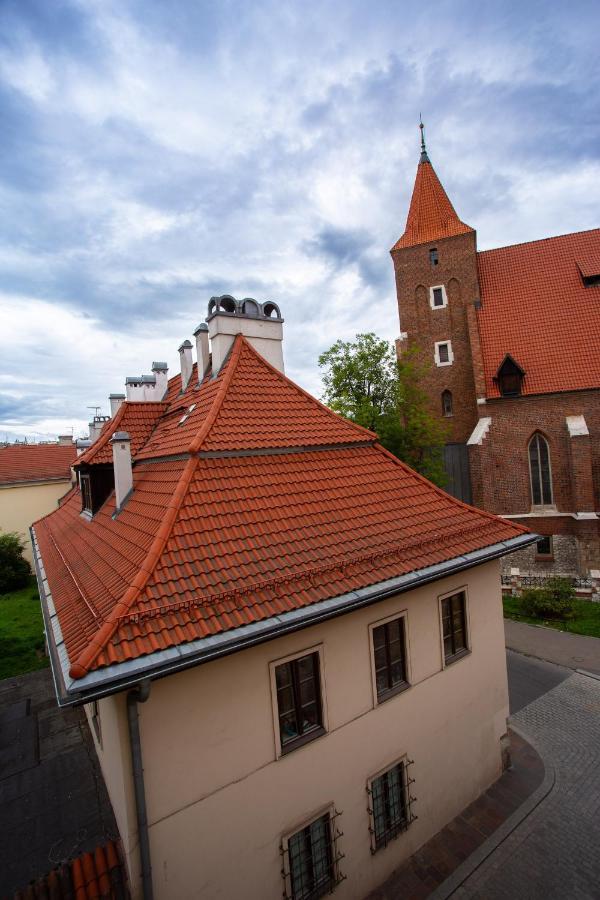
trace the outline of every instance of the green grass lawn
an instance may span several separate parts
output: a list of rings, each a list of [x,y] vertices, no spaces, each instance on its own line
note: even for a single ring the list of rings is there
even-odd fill
[[[49,662],[44,653],[44,643],[43,622],[38,593],[34,577],[26,588],[10,593],[0,595],[0,680],[48,666]]]
[[[594,603],[584,600],[574,600],[574,614],[572,618],[566,620],[533,618],[520,613],[520,601],[518,597],[507,596],[503,598],[504,617],[533,624],[542,625],[559,630],[596,637],[600,638],[600,603]]]

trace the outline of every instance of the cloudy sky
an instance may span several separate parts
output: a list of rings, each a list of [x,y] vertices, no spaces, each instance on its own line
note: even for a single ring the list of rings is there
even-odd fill
[[[209,296],[224,293],[278,301],[285,317],[285,355],[288,375],[319,395],[318,354],[336,339],[371,329],[391,339],[399,332],[389,249],[403,230],[418,158],[418,117],[423,112],[430,157],[462,219],[477,228],[481,249],[600,225],[599,7],[597,1],[450,2],[231,0],[0,0],[0,435],[52,435],[69,429],[81,435],[92,404],[106,410],[108,393],[123,390],[124,376],[149,371],[152,359],[168,359],[173,374],[178,366],[177,346],[205,316]]]

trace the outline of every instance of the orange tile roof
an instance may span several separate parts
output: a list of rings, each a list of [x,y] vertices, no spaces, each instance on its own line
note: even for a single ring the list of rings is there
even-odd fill
[[[510,354],[526,373],[523,383],[523,394],[535,394],[600,387],[600,285],[586,286],[581,276],[600,274],[600,229],[587,231],[481,252],[477,256],[482,305],[477,314],[488,397],[499,397],[499,390],[493,379],[506,354]]]
[[[117,847],[113,840],[104,845],[99,846],[92,852],[88,852],[52,870],[45,876],[34,881],[26,888],[15,893],[12,900],[84,900],[125,900],[129,895],[126,885],[124,867],[120,861]]]
[[[77,680],[90,671],[255,622],[477,550],[526,533],[520,526],[466,506],[427,482],[377,444],[375,435],[337,416],[274,369],[239,335],[220,374],[188,389],[183,397],[169,391],[176,416],[169,410],[136,458],[133,493],[115,520],[114,493],[90,522],[81,517],[81,497],[74,491],[61,508],[35,524],[35,531],[71,667],[69,675]],[[180,406],[189,409],[192,395],[197,405],[180,426]]]
[[[426,159],[419,162],[404,233],[393,247],[391,251],[474,231],[471,227],[462,222],[458,217],[430,161]]]
[[[126,401],[121,404],[114,417],[104,424],[100,436],[77,460],[78,464],[85,463],[112,463],[113,459],[112,448],[110,441],[115,431],[124,431],[130,434],[131,440],[131,451],[133,455],[144,445],[162,415],[168,410],[167,403],[161,402]]]
[[[0,447],[0,484],[5,484],[42,481],[49,480],[70,480],[71,475],[70,468],[76,458],[76,449],[74,445],[44,444],[14,444]]]

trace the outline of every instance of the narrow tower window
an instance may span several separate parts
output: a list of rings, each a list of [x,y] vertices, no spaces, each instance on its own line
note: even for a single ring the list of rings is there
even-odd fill
[[[438,252],[436,248],[431,248],[429,252],[430,263],[432,267],[437,266],[439,261],[438,256]]]
[[[453,416],[453,404],[452,393],[448,390],[444,390],[442,394],[442,412],[445,417],[449,417]]]
[[[553,504],[549,447],[545,438],[538,433],[534,435],[529,444],[529,458],[532,505],[537,506],[545,506]]]

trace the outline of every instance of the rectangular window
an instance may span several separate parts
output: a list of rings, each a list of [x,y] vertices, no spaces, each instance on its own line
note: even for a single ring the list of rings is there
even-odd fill
[[[442,611],[442,617],[444,652],[445,663],[450,662],[467,651],[467,641],[465,607],[465,592],[459,592],[441,600]]]
[[[285,882],[284,900],[314,900],[332,892],[345,877],[339,871],[338,864],[343,855],[337,851],[337,839],[342,836],[334,824],[340,813],[331,811],[319,817],[283,841],[281,851],[283,858],[283,874]]]
[[[433,305],[436,307],[442,307],[444,304],[444,299],[442,289],[441,287],[434,287],[433,290]]]
[[[439,260],[438,257],[438,252],[436,248],[433,248],[429,250],[429,254],[430,262],[432,266],[436,266],[437,265]]]
[[[80,474],[80,482],[82,498],[82,509],[91,513],[93,511],[90,476],[89,474]]]
[[[281,749],[284,753],[324,733],[322,710],[318,651],[279,665],[275,667],[275,679],[277,695],[277,708]]]
[[[400,617],[394,620],[373,628],[372,635],[377,698],[380,703],[408,685],[407,681],[404,619]]]
[[[536,555],[541,557],[550,558],[553,556],[553,547],[552,536],[545,536],[536,542]]]
[[[403,760],[378,776],[372,779],[367,788],[370,800],[368,811],[370,816],[371,852],[374,853],[386,845],[408,827],[415,817],[411,811],[411,803],[415,802],[415,798],[410,796],[410,785],[414,782],[408,775],[408,767],[413,762],[409,760]]]
[[[442,343],[438,346],[438,353],[440,362],[445,363],[449,361],[449,351],[448,344]]]

